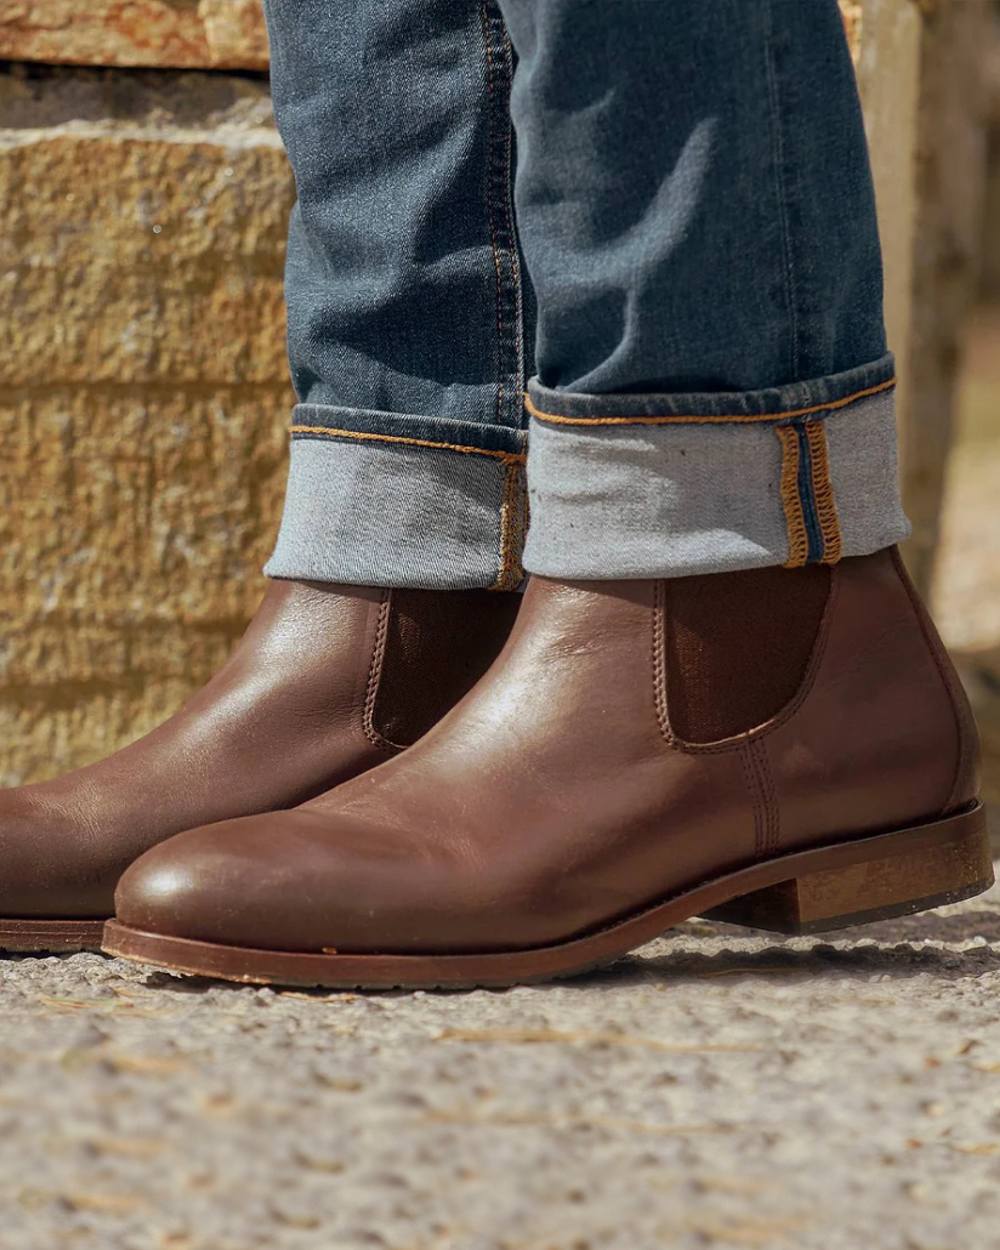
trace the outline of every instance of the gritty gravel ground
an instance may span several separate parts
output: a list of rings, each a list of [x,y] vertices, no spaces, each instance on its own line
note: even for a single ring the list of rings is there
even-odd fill
[[[395,1250],[639,1250],[655,1247],[793,1247],[797,1250],[945,1250],[996,1245],[1000,1205],[1000,889],[955,907],[820,938],[788,939],[704,921],[692,922],[607,970],[555,986],[496,991],[367,995],[284,992],[181,979],[92,954],[0,960],[3,1009],[0,1103],[0,1247],[4,1250],[274,1250],[391,1247]]]

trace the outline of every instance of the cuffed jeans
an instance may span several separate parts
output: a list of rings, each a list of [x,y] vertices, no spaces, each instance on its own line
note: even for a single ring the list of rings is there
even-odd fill
[[[527,571],[566,579],[664,577],[773,565],[795,566],[877,551],[907,535],[896,475],[892,361],[883,337],[881,265],[870,174],[856,85],[835,0],[280,0],[267,0],[275,111],[297,182],[286,273],[291,368],[297,393],[286,505],[269,575],[386,586],[513,588]]]

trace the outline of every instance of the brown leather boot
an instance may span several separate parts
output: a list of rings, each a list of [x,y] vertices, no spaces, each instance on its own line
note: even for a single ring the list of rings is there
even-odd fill
[[[273,581],[240,645],[222,670],[171,719],[144,738],[99,763],[51,781],[0,793],[0,950],[66,950],[99,945],[104,920],[113,912],[113,889],[123,869],[141,853],[180,830],[207,823],[297,805],[399,753],[418,738],[472,686],[500,650],[519,606],[519,594],[482,591],[389,591],[293,581]]]
[[[992,870],[977,789],[976,732],[950,663],[893,550],[826,567],[766,570],[664,581],[574,583],[533,578],[511,639],[486,678],[409,753],[294,810],[186,832],[148,852],[124,874],[116,894],[117,919],[106,928],[104,950],[168,968],[247,981],[367,987],[501,985],[572,973],[615,958],[689,917],[722,908],[727,919],[787,931],[810,932],[918,910],[972,895],[992,883]]]

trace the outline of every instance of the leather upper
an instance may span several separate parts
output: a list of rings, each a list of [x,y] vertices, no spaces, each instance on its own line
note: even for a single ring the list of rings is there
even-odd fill
[[[520,596],[485,592],[401,592],[290,581],[272,581],[253,621],[227,664],[164,725],[105,760],[51,781],[0,792],[0,916],[97,916],[111,914],[115,882],[126,866],[147,848],[181,830],[239,816],[294,806],[396,754],[474,683],[503,644]],[[391,655],[399,619],[407,619],[420,636],[404,667]],[[390,741],[381,730],[386,724],[405,730],[399,741]],[[396,666],[386,681],[388,659]]]
[[[133,928],[209,941],[274,949],[373,952],[482,951],[534,947],[591,930],[716,874],[789,850],[905,826],[965,804],[975,796],[975,747],[959,690],[892,551],[836,565],[804,676],[791,699],[770,719],[714,743],[685,744],[672,732],[665,652],[671,616],[663,582],[570,583],[534,577],[508,645],[483,681],[412,750],[297,808],[187,832],[148,853],[124,875],[117,896],[118,919]]]

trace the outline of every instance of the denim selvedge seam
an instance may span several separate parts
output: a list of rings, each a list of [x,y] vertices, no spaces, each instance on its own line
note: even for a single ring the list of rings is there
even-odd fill
[[[811,484],[814,511],[818,523],[822,547],[822,562],[829,564],[837,563],[841,559],[843,540],[830,472],[828,443],[824,419],[818,419],[805,422],[805,432],[810,451],[812,470]]]
[[[792,427],[799,446],[798,469],[796,477],[796,484],[801,503],[807,538],[807,548],[806,563],[814,563],[820,560],[823,554],[823,540],[816,510],[816,494],[814,486],[814,468],[811,443],[806,434],[804,422],[796,421]]]
[[[524,471],[521,461],[510,460],[506,463],[500,513],[499,538],[499,569],[497,579],[488,589],[500,591],[515,590],[525,578],[521,561],[527,524],[526,519],[527,496],[524,486]]]
[[[487,150],[485,192],[487,216],[496,281],[497,337],[497,382],[496,417],[498,424],[519,427],[524,423],[520,397],[524,387],[523,303],[520,268],[513,209],[512,139],[509,103],[513,69],[511,47],[502,17],[491,0],[481,0],[479,12],[484,51],[484,67],[487,96]]]
[[[773,427],[781,448],[780,492],[788,536],[788,555],[784,567],[797,568],[809,563],[836,564],[842,556],[842,535],[830,476],[827,438],[823,420],[799,420]]]

